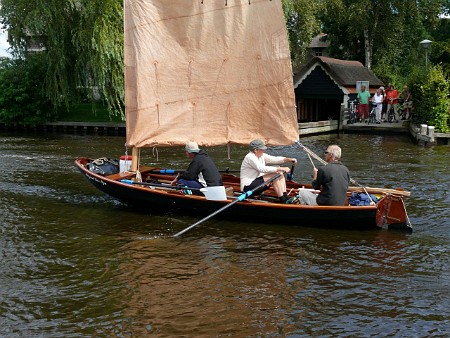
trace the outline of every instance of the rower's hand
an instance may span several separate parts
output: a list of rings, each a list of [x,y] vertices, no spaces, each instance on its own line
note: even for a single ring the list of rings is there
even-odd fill
[[[175,177],[176,178],[169,183],[174,186],[177,185],[179,174]]]
[[[284,162],[290,162],[294,164],[297,164],[297,159],[295,158],[291,158],[285,157],[284,160]]]
[[[314,167],[313,170],[313,179],[316,180],[317,178],[318,169]]]

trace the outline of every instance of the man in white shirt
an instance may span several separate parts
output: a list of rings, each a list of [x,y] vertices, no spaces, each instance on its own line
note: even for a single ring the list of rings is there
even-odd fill
[[[289,158],[281,156],[273,156],[269,155],[264,152],[267,148],[262,140],[257,139],[250,142],[249,152],[245,157],[241,165],[240,176],[241,189],[245,192],[253,189],[262,184],[274,176],[279,172],[282,173],[280,177],[272,182],[274,190],[282,203],[289,203],[289,198],[286,192],[286,181],[283,174],[290,172],[290,167],[270,166],[266,164],[282,164],[288,162],[297,163],[296,158]],[[264,186],[252,193],[254,194],[260,194],[269,188],[268,186]]]

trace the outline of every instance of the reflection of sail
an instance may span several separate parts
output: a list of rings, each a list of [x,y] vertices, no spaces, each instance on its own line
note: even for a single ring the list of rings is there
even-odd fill
[[[245,234],[240,233],[239,237],[226,239],[207,236],[203,240],[181,242],[155,238],[148,240],[133,240],[129,238],[121,250],[126,256],[124,264],[119,267],[121,283],[127,286],[129,292],[121,314],[129,321],[122,323],[122,332],[127,332],[130,336],[143,337],[147,335],[170,337],[190,336],[201,337],[214,337],[223,334],[234,337],[268,336],[280,330],[279,325],[288,333],[296,329],[287,319],[291,313],[295,294],[304,285],[294,282],[294,289],[285,272],[295,259],[273,249],[272,238],[246,241]],[[283,243],[283,237],[279,236],[276,243]]]
[[[218,1],[214,0],[197,1],[175,0],[134,1],[125,0],[125,86],[127,121],[127,143],[131,146],[164,146],[184,144],[188,138],[205,145],[217,145],[229,143],[246,144],[254,138],[261,138],[273,145],[282,144],[291,144],[299,137],[295,111],[292,73],[286,29],[280,0],[239,0]]]

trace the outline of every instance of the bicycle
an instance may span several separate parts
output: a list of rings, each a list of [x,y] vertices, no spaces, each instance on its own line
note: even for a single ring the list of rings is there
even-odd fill
[[[357,113],[357,100],[350,100],[349,103],[350,104],[349,109],[350,109],[349,114],[349,119],[348,124],[355,124],[358,118]]]
[[[395,115],[394,107],[393,103],[390,107],[389,111],[387,113],[387,122],[391,123],[395,121],[397,124],[398,120],[396,120]]]
[[[369,116],[367,122],[368,124],[373,123],[377,123],[376,118],[376,112],[377,104],[372,102],[371,101],[372,108],[369,114]]]
[[[400,106],[398,102],[399,99],[397,98],[391,98],[390,101],[390,107],[389,111],[386,112],[387,122],[391,123],[395,121],[397,124],[398,122],[398,120],[396,119],[394,107],[395,104],[394,101],[397,100],[397,107],[401,107]],[[397,109],[398,111],[398,108]],[[400,115],[400,112],[399,113]]]
[[[404,101],[403,99],[399,99],[398,108],[398,116],[399,120],[405,120],[406,118],[404,110],[404,104],[403,106]]]

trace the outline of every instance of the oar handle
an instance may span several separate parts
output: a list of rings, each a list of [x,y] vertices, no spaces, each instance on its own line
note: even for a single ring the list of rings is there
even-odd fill
[[[185,172],[183,170],[167,169],[155,169],[150,171],[151,173],[166,174],[176,174]]]
[[[291,167],[291,169],[289,173],[287,175],[287,179],[288,181],[292,181],[294,176],[293,174],[294,172],[295,166],[296,166],[294,162]]]
[[[184,173],[185,171],[185,170],[167,169],[154,169],[149,171],[150,173],[159,174],[175,174]],[[224,170],[219,170],[219,172],[226,173],[237,173],[241,171],[237,170],[230,170],[228,167]]]
[[[250,196],[256,191],[262,187],[266,185],[279,178],[282,174],[278,173],[266,181],[254,188],[249,191],[243,193],[230,203],[217,210],[211,214],[200,220],[188,227],[175,234],[174,237],[177,237],[183,234],[189,230],[200,224],[221,212],[226,209],[230,207],[238,202],[242,201],[246,198]]]

